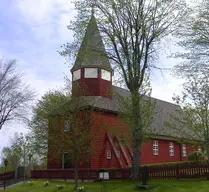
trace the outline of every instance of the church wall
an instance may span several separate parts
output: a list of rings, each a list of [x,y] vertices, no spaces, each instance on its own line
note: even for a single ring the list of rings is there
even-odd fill
[[[126,124],[119,119],[116,114],[104,112],[94,112],[92,113],[94,125],[91,130],[96,133],[96,135],[92,142],[93,142],[93,146],[92,150],[90,166],[92,168],[120,168],[120,166],[110,144],[107,140],[106,133],[107,131],[111,135],[117,135],[120,139],[122,135],[126,135],[126,137],[130,139],[130,133],[128,128]],[[174,141],[165,140],[161,139],[151,139],[143,143],[142,148],[142,153],[141,158],[142,164],[149,164],[170,162],[185,161],[187,160],[187,157],[183,157],[181,144]],[[59,149],[59,146],[56,146],[56,141],[59,135],[59,131],[64,127],[64,123],[62,119],[57,117],[58,118],[50,118],[49,123],[49,134],[48,159],[47,158],[48,169],[58,169],[62,168],[62,158],[61,149]],[[153,141],[157,140],[159,145],[159,155],[153,155]],[[123,167],[127,167],[124,157],[118,146],[115,146],[116,150],[120,150],[120,159]],[[169,156],[169,142],[174,142],[174,156]],[[186,145],[187,155],[193,151],[197,150],[197,148],[192,146]],[[88,168],[90,164],[86,163],[80,164],[80,168]],[[111,159],[107,159],[107,150],[111,150]]]
[[[126,124],[119,119],[116,114],[106,113],[102,113],[102,119],[100,114],[99,116],[95,111],[94,118],[101,118],[99,119],[101,120],[98,119],[98,125],[96,124],[95,126],[101,126],[101,121],[103,124],[94,142],[94,154],[92,155],[91,162],[91,168],[120,168],[116,158],[115,157],[112,149],[108,142],[106,140],[105,133],[108,132],[113,135],[115,134],[119,136],[120,137],[121,132],[123,129],[124,134],[128,135],[128,133],[129,129],[127,128]],[[182,154],[182,145],[176,142],[177,141],[158,139],[150,139],[150,140],[143,143],[142,149],[142,153],[141,158],[142,164],[151,164],[160,163],[173,162],[186,161],[188,157],[183,157]],[[153,141],[154,141],[157,140],[159,145],[159,154],[154,156],[153,151]],[[174,156],[170,156],[169,151],[169,142],[173,142],[174,144]],[[197,151],[197,148],[192,146],[186,145],[187,147],[187,155],[193,151]],[[112,157],[111,159],[107,159],[107,155],[106,154],[107,150],[111,150]],[[121,152],[121,161],[123,165],[126,165],[124,158]]]

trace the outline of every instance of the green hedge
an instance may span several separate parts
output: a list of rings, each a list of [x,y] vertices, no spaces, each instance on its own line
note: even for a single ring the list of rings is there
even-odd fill
[[[205,160],[200,160],[202,161],[192,161],[178,162],[170,162],[166,163],[152,164],[144,164],[140,166],[142,167],[146,166],[151,167],[166,166],[173,166],[177,165],[182,166],[192,164],[205,164],[209,163]],[[127,166],[127,168],[131,168],[133,166]]]
[[[195,162],[200,161],[201,161],[201,159],[205,158],[205,156],[202,152],[198,151],[193,151],[195,152],[191,152],[188,157],[188,159],[187,157],[188,161],[197,161]]]

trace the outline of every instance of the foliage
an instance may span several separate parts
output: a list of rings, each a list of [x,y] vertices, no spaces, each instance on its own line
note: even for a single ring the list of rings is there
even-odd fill
[[[65,185],[64,184],[62,185],[58,185],[56,186],[58,190],[64,189]]]
[[[65,160],[65,154],[69,155],[69,163],[75,167],[75,191],[78,186],[78,169],[81,163],[89,163],[91,153],[93,148],[92,144],[97,134],[100,129],[100,126],[104,124],[100,116],[100,112],[97,112],[99,118],[95,119],[93,113],[94,113],[94,109],[90,107],[86,107],[88,105],[85,99],[80,96],[86,91],[84,87],[81,88],[78,84],[74,84],[73,93],[69,101],[58,108],[57,108],[55,112],[50,115],[49,120],[50,118],[49,125],[49,143],[50,149],[54,150],[49,152],[54,162],[58,157],[63,155]],[[94,128],[94,131],[90,131],[94,124],[95,126],[96,121],[101,123],[97,128]],[[59,151],[59,154],[58,154],[53,151]],[[59,129],[56,128],[59,127]]]
[[[160,0],[151,0],[147,1],[143,0],[139,1],[126,0],[115,0],[117,1],[108,0],[104,1],[100,0],[75,0],[75,6],[78,13],[75,21],[73,21],[69,27],[74,33],[75,41],[71,43],[68,43],[63,46],[63,51],[60,52],[61,55],[69,57],[70,59],[75,56],[81,43],[82,38],[85,31],[86,25],[90,15],[90,11],[94,6],[94,14],[97,18],[98,25],[103,37],[104,43],[106,46],[106,55],[111,61],[115,69],[118,69],[125,82],[126,87],[131,91],[131,98],[132,110],[131,115],[133,119],[131,124],[133,140],[133,146],[134,150],[133,157],[133,180],[138,180],[138,176],[137,172],[140,162],[140,157],[143,133],[142,132],[142,118],[140,108],[140,100],[139,91],[143,83],[146,72],[155,66],[152,61],[156,56],[157,46],[161,39],[171,33],[178,25],[179,21],[185,17],[185,1],[179,0],[172,0],[168,1]],[[98,52],[93,47],[91,51]]]
[[[80,187],[79,187],[76,189],[80,192],[84,191],[84,187],[82,186]]]
[[[28,181],[28,185],[31,186],[35,183],[32,181]]]
[[[7,123],[8,123],[14,120],[20,121],[18,120],[27,120],[28,112],[28,110],[30,106],[30,104],[34,97],[34,93],[29,87],[29,86],[24,83],[23,82],[21,78],[22,78],[22,74],[20,74],[17,70],[17,63],[15,60],[11,60],[7,61],[0,60],[0,130],[6,122]]]
[[[209,16],[209,0],[199,0],[190,4],[190,12],[186,18],[182,22],[176,34],[175,34],[178,39],[178,45],[185,49],[184,51],[175,53],[174,56],[176,58],[181,58],[184,60],[179,64],[174,67],[174,74],[178,77],[189,77],[193,75],[197,76],[200,73],[209,73],[209,64],[208,66],[209,58],[208,50],[209,48],[209,24],[208,20]]]
[[[193,76],[189,77],[187,82],[184,83],[183,88],[182,97],[178,96],[175,96],[174,99],[182,108],[179,112],[179,117],[173,115],[172,117],[175,121],[175,123],[171,123],[167,122],[167,124],[171,129],[175,129],[179,131],[183,135],[191,139],[195,143],[203,146],[206,151],[207,156],[209,157],[209,118],[208,114],[209,110],[209,80],[207,75],[203,74],[202,73],[202,77],[197,76],[197,77]]]
[[[149,164],[144,164],[140,166],[142,167],[146,166],[151,167],[156,167],[169,166],[167,167],[172,166],[170,167],[177,166],[182,166],[194,164],[207,164],[207,161],[203,160],[199,161],[187,161],[181,162],[183,161],[179,162],[171,162],[165,163]],[[126,167],[129,168],[131,168],[131,166]]]
[[[48,118],[49,114],[53,112],[62,105],[67,102],[70,98],[70,94],[69,92],[65,93],[64,91],[60,90],[53,90],[55,91],[50,91],[44,94],[33,109],[33,114],[32,119],[29,124],[31,132],[34,138],[34,145],[36,153],[39,154],[39,158],[44,162],[46,162],[47,151],[48,145]]]
[[[187,161],[198,161],[202,160],[205,156],[202,152],[198,151],[193,151],[195,152],[192,152],[189,154],[187,159],[189,160]]]
[[[45,187],[49,185],[49,182],[47,181],[45,181],[44,184]]]

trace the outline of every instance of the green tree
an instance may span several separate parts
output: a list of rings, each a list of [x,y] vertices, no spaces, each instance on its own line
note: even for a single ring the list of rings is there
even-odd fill
[[[32,119],[29,124],[30,129],[32,134],[34,138],[34,149],[41,159],[42,159],[46,162],[47,155],[48,141],[48,115],[53,111],[54,111],[69,100],[70,98],[70,94],[69,92],[65,92],[61,90],[53,90],[55,91],[50,91],[44,94],[40,100],[39,99],[36,105],[33,109],[33,114]]]
[[[209,73],[209,52],[208,54],[209,44],[209,1],[207,0],[201,0],[192,3],[190,7],[190,14],[184,19],[179,27],[179,29],[175,34],[178,39],[178,45],[185,49],[184,51],[175,53],[173,57],[183,59],[183,61],[178,64],[174,67],[174,74],[179,77],[188,77],[192,75],[197,75],[203,73]]]
[[[75,41],[71,43],[68,43],[63,46],[63,51],[60,52],[61,55],[69,57],[70,59],[75,57],[78,50],[85,31],[86,25],[90,15],[92,7],[94,7],[94,14],[97,19],[98,25],[103,37],[104,43],[106,46],[106,54],[100,53],[109,58],[114,66],[114,68],[118,70],[125,82],[126,87],[131,91],[131,103],[132,107],[131,116],[132,120],[131,127],[133,139],[133,147],[134,151],[132,165],[133,163],[132,175],[134,180],[139,180],[138,171],[141,161],[140,159],[143,134],[142,112],[140,106],[140,96],[139,91],[143,83],[145,74],[149,70],[157,67],[153,63],[153,61],[156,57],[159,43],[162,38],[168,35],[176,29],[179,23],[186,15],[186,4],[184,0],[171,0],[167,1],[163,0],[141,0],[137,1],[129,0],[108,0],[104,1],[100,0],[75,0],[75,6],[78,13],[75,21],[73,21],[69,27],[74,33]],[[99,50],[88,50],[93,51],[99,53]]]
[[[100,116],[100,112],[97,112],[97,117],[95,122],[94,114],[94,110],[92,107],[88,107],[89,102],[88,98],[81,97],[85,90],[83,87],[81,93],[80,85],[76,85],[73,90],[73,94],[68,102],[60,106],[55,111],[51,113],[49,125],[50,125],[49,130],[49,140],[50,148],[57,151],[61,152],[61,155],[65,154],[69,154],[69,163],[74,166],[75,172],[75,177],[74,182],[75,180],[74,190],[77,190],[78,186],[78,171],[80,163],[89,163],[91,153],[93,148],[92,144],[97,134],[101,127],[99,126],[95,128],[96,121],[99,121],[100,125],[104,127],[104,122]],[[52,158],[56,158],[58,154],[54,152],[54,154],[51,153]],[[59,127],[59,129],[56,128]]]
[[[174,101],[182,107],[178,112],[178,116],[171,116],[175,121],[172,123],[167,121],[166,123],[170,128],[174,129],[185,137],[190,138],[190,141],[193,140],[193,144],[198,145],[202,145],[203,143],[209,162],[209,82],[208,75],[206,75],[201,78],[193,76],[188,78],[188,82],[184,83],[183,88],[182,96],[174,96]]]

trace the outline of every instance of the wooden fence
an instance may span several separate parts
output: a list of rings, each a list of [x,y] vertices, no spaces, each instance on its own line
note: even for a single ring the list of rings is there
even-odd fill
[[[198,163],[199,164],[177,165],[172,165],[152,166],[148,168],[148,170],[149,180],[178,179],[200,178],[208,178],[209,176],[209,164],[205,163],[200,164]],[[45,170],[32,170],[31,173],[31,178],[36,179],[63,179],[65,180],[70,179],[74,179],[74,169],[49,169]],[[109,171],[109,176],[111,180],[119,179],[123,180],[132,178],[131,177],[131,171],[130,167],[125,169],[107,169],[108,173]],[[100,169],[79,169],[79,180],[97,180],[99,179],[99,175]],[[139,168],[139,175],[140,179],[142,178],[142,174],[143,168]]]
[[[13,170],[12,172],[0,173],[0,181],[6,180],[10,180],[15,178],[15,173]]]

